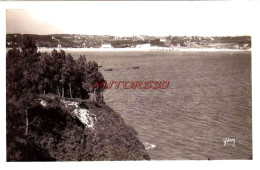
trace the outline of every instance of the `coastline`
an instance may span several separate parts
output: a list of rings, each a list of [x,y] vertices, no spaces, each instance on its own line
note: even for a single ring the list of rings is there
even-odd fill
[[[35,120],[40,120],[33,123],[30,127],[29,138],[16,137],[13,141],[8,143],[7,150],[7,162],[22,161],[115,161],[150,160],[147,150],[155,148],[155,145],[141,142],[137,135],[137,131],[132,127],[127,125],[119,113],[115,112],[112,108],[104,104],[98,104],[95,102],[88,99],[84,100],[76,98],[64,98],[53,95],[43,95],[39,95],[35,105],[28,109],[28,114]],[[11,153],[18,152],[15,156]]]
[[[162,48],[164,47],[158,48],[51,48],[41,47],[37,49],[42,52],[50,52],[54,49],[59,50],[61,49],[62,50],[73,52],[114,52],[135,52],[135,51],[139,52],[156,51],[175,52],[179,51],[180,52],[249,52],[252,50],[250,49],[237,49],[219,48],[221,49],[213,48]]]
[[[157,52],[161,51],[166,52],[251,52],[251,48],[249,49],[237,49],[219,48],[220,49],[214,48],[166,48],[162,47],[158,48],[60,48],[54,47],[56,48],[44,47],[38,47],[38,51],[43,52],[48,52],[48,53],[54,50],[62,50],[72,52],[150,52],[154,51]],[[7,51],[6,52],[13,48],[6,48]]]

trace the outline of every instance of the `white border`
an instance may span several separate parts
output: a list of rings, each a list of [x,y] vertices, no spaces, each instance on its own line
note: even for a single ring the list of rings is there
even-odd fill
[[[214,2],[209,2],[0,2],[0,27],[1,40],[0,42],[1,48],[0,52],[1,56],[1,75],[1,91],[0,89],[1,97],[1,120],[0,124],[1,128],[1,143],[0,147],[1,155],[1,169],[18,169],[23,168],[27,170],[32,169],[44,169],[48,168],[63,169],[86,169],[95,168],[101,169],[105,168],[118,169],[131,169],[135,168],[156,169],[166,169],[170,167],[176,169],[233,169],[256,169],[259,158],[259,153],[260,149],[259,145],[260,141],[259,134],[260,119],[259,98],[259,93],[260,81],[258,73],[260,73],[260,47],[260,29],[258,24],[259,22],[260,10],[260,3],[255,1],[251,2]],[[6,136],[5,129],[6,119],[6,115],[5,105],[6,101],[5,94],[6,85],[5,80],[5,71],[6,67],[5,54],[6,56],[5,43],[6,31],[5,24],[5,9],[10,8],[46,8],[46,12],[48,11],[48,7],[51,6],[57,7],[57,11],[60,6],[70,8],[88,4],[88,3],[95,4],[111,4],[115,5],[122,4],[126,5],[130,4],[139,5],[143,5],[145,10],[146,3],[156,3],[159,5],[194,5],[194,7],[199,9],[201,5],[213,4],[218,5],[230,5],[230,12],[232,12],[232,8],[236,8],[238,6],[244,6],[245,10],[240,12],[244,13],[253,21],[249,27],[250,27],[252,39],[252,79],[253,83],[252,86],[253,94],[252,92],[253,128],[253,161],[248,160],[222,161],[148,161],[142,161],[100,162],[66,162],[44,163],[6,163]]]

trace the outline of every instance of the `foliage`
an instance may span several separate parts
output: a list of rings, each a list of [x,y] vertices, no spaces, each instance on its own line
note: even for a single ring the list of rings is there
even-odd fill
[[[88,102],[77,99],[73,99],[71,100],[80,102],[80,108],[88,108],[89,111],[96,115],[96,120],[94,129],[90,129],[83,124],[75,117],[71,116],[71,111],[67,108],[63,107],[58,103],[50,99],[48,102],[48,107],[34,106],[29,111],[30,121],[35,120],[30,129],[30,134],[36,145],[41,147],[43,150],[47,151],[52,158],[62,161],[73,161],[77,160],[81,161],[108,160],[139,160],[150,159],[145,150],[143,145],[137,137],[137,133],[133,128],[126,126],[122,118],[110,108],[102,104],[98,106],[93,102]]]
[[[87,62],[85,56],[81,56],[78,60],[74,60],[70,54],[66,54],[63,50],[58,51],[54,49],[51,54],[44,53],[42,54],[37,51],[37,47],[34,41],[28,37],[26,37],[23,42],[20,48],[14,48],[8,51],[7,56],[7,97],[10,98],[15,97],[19,98],[28,94],[48,94],[46,93],[55,94],[64,97],[71,97],[88,98],[88,93],[93,93],[94,91],[93,86],[95,81],[102,81],[105,79],[102,75],[98,70],[98,64],[95,62]],[[98,90],[99,92],[102,90]]]
[[[104,82],[104,77],[98,70],[98,64],[95,62],[87,62],[85,56],[80,56],[78,60],[74,60],[70,54],[66,54],[63,50],[53,50],[51,54],[37,52],[37,47],[31,38],[26,37],[20,47],[9,50],[7,54],[7,157],[7,161],[52,161],[57,160],[61,161],[78,160],[137,160],[150,159],[146,152],[142,143],[138,140],[136,131],[132,128],[125,125],[121,117],[111,109],[103,104],[103,89],[93,88],[95,82]],[[65,107],[60,103],[60,99],[62,99],[78,101],[81,108],[86,108],[96,116],[94,129],[90,129],[83,124],[76,116],[72,114],[70,109]],[[85,101],[89,93],[95,93],[97,102]],[[45,107],[41,106],[37,101],[39,97],[44,99],[49,105]]]
[[[104,80],[103,76],[98,70],[97,63],[93,62],[86,62],[85,56],[82,56],[79,60],[74,60],[70,54],[65,54],[65,51],[61,50],[59,51],[53,50],[51,54],[44,53],[42,54],[37,51],[37,47],[34,40],[29,37],[24,37],[23,42],[19,47],[15,47],[7,52],[6,61],[7,59],[6,74],[6,78],[7,82],[6,86],[7,90],[6,97],[7,95],[7,148],[8,154],[13,152],[16,147],[22,149],[26,148],[30,134],[28,134],[31,121],[30,119],[29,110],[37,105],[37,96],[41,94],[51,94],[58,95],[62,97],[78,97],[84,99],[89,97],[88,93],[95,92],[95,96],[100,96],[103,92],[100,90],[94,90],[93,87],[95,81]],[[7,159],[16,160],[27,160],[25,158],[17,156],[17,159],[11,156]],[[103,97],[100,98],[96,97],[98,103],[103,103]]]

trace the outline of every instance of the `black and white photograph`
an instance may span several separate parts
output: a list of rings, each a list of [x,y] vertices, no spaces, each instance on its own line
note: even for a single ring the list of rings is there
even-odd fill
[[[29,7],[30,1],[20,6],[10,3],[5,10],[5,25],[0,27],[6,27],[4,48],[6,57],[2,56],[5,61],[5,112],[6,162],[99,161],[145,161],[198,160],[205,161],[224,160],[253,160],[253,132],[252,99],[252,41],[254,37],[250,9],[234,3],[158,2],[149,2],[79,2],[75,3],[55,2],[35,3]]]

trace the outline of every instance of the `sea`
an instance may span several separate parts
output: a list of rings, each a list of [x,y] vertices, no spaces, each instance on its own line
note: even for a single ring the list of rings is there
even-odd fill
[[[77,58],[84,53],[88,61],[95,61],[100,65],[99,69],[108,82],[115,81],[169,81],[169,87],[166,89],[130,89],[118,88],[106,89],[104,93],[104,98],[107,105],[120,114],[127,125],[133,127],[138,133],[138,137],[142,142],[153,146],[147,151],[152,160],[212,160],[249,159],[252,155],[252,100],[251,67],[251,51],[245,51],[151,51],[88,51],[72,52],[64,50],[68,53],[71,53],[74,58]],[[113,71],[104,71],[108,69]]]

